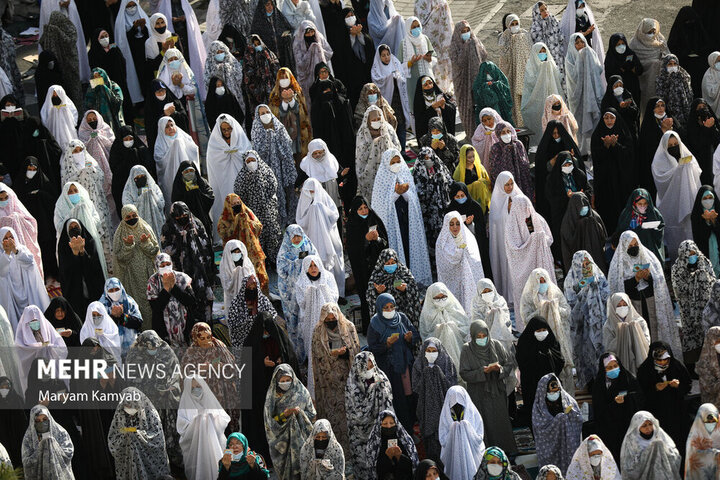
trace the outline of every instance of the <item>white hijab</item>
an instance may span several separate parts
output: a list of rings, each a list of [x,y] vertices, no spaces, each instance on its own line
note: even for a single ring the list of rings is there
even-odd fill
[[[562,16],[560,23],[560,29],[565,39],[569,39],[572,34],[576,33],[576,0],[568,0],[567,6]],[[584,10],[591,25],[595,25],[595,29],[592,36],[593,49],[597,56],[600,63],[604,65],[605,54],[603,41],[600,34],[600,30],[590,6],[586,0]],[[568,43],[563,43],[561,47],[563,56],[569,48],[574,48],[572,42],[568,41]]]
[[[143,165],[135,165],[131,169],[124,187],[122,195],[122,205],[132,204],[137,207],[139,217],[143,219],[152,227],[157,239],[160,239],[161,230],[166,220],[164,212],[165,204],[165,199],[160,188],[153,177]],[[135,177],[145,175],[147,181],[146,185],[140,191],[134,181]]]
[[[306,155],[300,162],[300,169],[306,173],[308,177],[316,179],[321,183],[337,178],[340,167],[336,158],[328,148],[326,143],[323,139],[317,138],[310,141],[308,145],[308,151]],[[314,152],[320,150],[325,151],[324,155],[316,160],[312,155]],[[288,0],[286,3],[292,1]]]
[[[434,337],[439,339],[458,370],[462,346],[468,339],[470,322],[461,304],[444,283],[437,282],[428,287],[419,319],[419,332],[422,338]],[[445,299],[434,299],[441,294],[445,295]]]
[[[65,149],[69,141],[78,138],[76,128],[78,121],[78,111],[72,100],[68,97],[63,87],[59,85],[53,85],[48,89],[45,101],[41,107],[40,114],[43,125],[50,130],[61,149]],[[52,99],[53,93],[56,93],[60,99],[60,104],[56,106],[52,104]]]
[[[189,52],[190,65],[196,78],[202,79],[207,53],[206,49],[203,43],[202,35],[198,21],[193,8],[187,0],[181,0],[181,4],[185,18],[188,41],[188,45],[183,45],[186,52]],[[162,13],[167,18],[172,19],[172,13],[171,0],[160,0],[156,10]],[[174,32],[173,21],[167,23],[167,31]]]
[[[396,56],[390,51],[390,61],[386,66],[382,61],[380,55],[380,48],[384,46],[390,50],[388,45],[379,45],[376,50],[371,71],[371,76],[372,82],[376,84],[382,95],[388,102],[391,102],[394,94],[395,82],[397,82],[401,102],[406,122],[410,122],[413,118],[410,112],[410,103],[407,90],[407,80],[410,76],[410,72],[407,67],[407,63],[400,62]],[[414,125],[407,124],[414,132]]]
[[[116,44],[125,58],[127,86],[133,103],[138,103],[144,101],[143,91],[144,87],[140,85],[139,75],[135,68],[134,62],[127,33],[135,20],[144,19],[149,32],[153,31],[150,20],[140,4],[140,3],[134,0],[137,5],[137,13],[133,16],[127,15],[126,8],[130,0],[122,0],[115,21],[114,37]],[[139,60],[144,62],[144,58]]]
[[[482,461],[482,455],[485,449],[484,438],[484,423],[481,415],[466,390],[462,386],[454,385],[447,391],[440,415],[438,430],[441,452],[440,456],[445,466],[445,472],[451,479],[470,479],[475,475]],[[451,409],[457,403],[464,407],[463,417],[462,421],[456,421],[452,418]]]
[[[88,306],[84,322],[80,332],[80,340],[81,344],[88,338],[93,338],[97,339],[101,346],[113,355],[118,365],[122,365],[121,350],[121,339],[117,325],[108,314],[106,307],[100,301],[94,301]],[[97,313],[101,314],[101,320],[99,324],[95,324],[92,313]]]
[[[716,51],[709,54],[708,59],[709,68],[704,74],[702,82],[702,94],[711,107],[715,112],[720,111],[720,65],[718,65],[718,61],[720,58],[720,52]]]
[[[227,313],[233,300],[240,290],[243,279],[256,273],[251,260],[249,258],[245,244],[239,240],[228,240],[223,250],[219,268],[219,274],[224,291],[224,296],[225,312]],[[237,266],[231,257],[231,251],[240,248],[242,256],[242,264]]]
[[[563,95],[564,91],[562,87],[561,74],[549,47],[545,43],[539,42],[533,45],[526,64],[522,96],[521,113],[526,126],[535,132],[542,132],[542,117],[544,113],[545,99],[552,94]],[[538,55],[544,47],[548,58],[542,62]],[[538,144],[542,135],[533,135],[531,145]]]
[[[154,157],[156,164],[158,179],[163,194],[166,199],[171,198],[172,189],[175,176],[180,165],[184,160],[188,160],[196,166],[199,165],[199,150],[191,136],[175,124],[177,134],[175,138],[168,137],[165,133],[165,128],[170,121],[174,121],[171,117],[163,116],[158,121],[158,135],[155,143],[154,152]],[[196,168],[199,174],[200,170]]]
[[[155,28],[158,19],[163,19],[167,25],[167,18],[162,12],[155,12],[147,21],[147,27],[149,35],[145,42],[145,55],[146,59],[155,59],[160,53],[158,43],[164,43],[168,38],[172,36],[172,31],[168,28],[160,35]]]

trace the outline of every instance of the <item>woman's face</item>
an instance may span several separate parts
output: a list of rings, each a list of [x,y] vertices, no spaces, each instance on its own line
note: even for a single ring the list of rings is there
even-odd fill
[[[678,66],[678,62],[673,59],[670,59],[667,64],[667,67],[671,67]]]
[[[362,215],[362,216],[370,214],[369,213],[369,209],[367,205],[363,203],[357,210],[358,215]]]
[[[654,108],[654,113],[658,115],[665,115],[665,105],[664,101],[660,100],[656,104]]]
[[[619,40],[617,41],[616,46],[623,45],[625,44],[625,41],[621,39],[617,39]]]
[[[56,319],[56,320],[61,321],[65,319],[66,313],[64,309],[60,308],[56,308],[54,315]]]
[[[425,350],[425,352],[434,353],[432,352],[437,352],[438,350],[435,346],[429,345]]]
[[[547,53],[547,51],[545,47],[542,47],[538,53]]]
[[[327,432],[321,431],[315,435],[314,439],[320,441],[324,441],[329,439],[329,436]]]
[[[391,57],[390,51],[386,49],[383,49],[380,54],[380,58],[383,64],[387,65],[390,63]]]
[[[161,28],[166,26],[166,23],[164,19],[162,18],[158,18],[155,23],[155,27],[156,29]]]
[[[577,36],[575,41],[574,44],[575,47],[577,51],[579,51],[586,47],[585,43],[580,36]]]
[[[420,23],[416,20],[415,20],[412,22],[411,29],[415,28],[420,27]]]
[[[432,79],[428,77],[422,82],[422,87],[424,91],[429,91],[433,89],[434,87],[434,83]]]
[[[548,471],[547,473],[546,471],[546,480],[557,480],[557,478],[556,474],[552,471]]]
[[[313,277],[318,275],[320,271],[319,270],[319,269],[314,262],[311,262],[311,263],[308,269],[308,273]]]
[[[221,130],[223,138],[228,139],[230,139],[233,130],[232,126],[228,123],[226,122],[222,122],[221,125]]]
[[[390,302],[388,302],[383,306],[382,310],[386,312],[390,312],[394,310],[395,310],[395,304]]]
[[[646,199],[642,198],[635,203],[636,206],[641,208],[646,207],[648,206],[648,202]],[[633,239],[630,245],[633,246],[633,245],[637,245],[637,240],[635,239]]]
[[[95,121],[98,121],[98,119],[95,113],[91,112],[87,114],[86,119],[88,123]],[[98,73],[96,72],[95,72],[96,74]]]
[[[83,147],[81,146],[77,146],[73,149],[72,153],[74,154],[81,153],[83,151]]]
[[[634,237],[630,243],[629,242],[629,247],[639,246],[638,245],[638,240],[635,238]],[[641,205],[639,201],[638,204],[639,205]]]
[[[606,372],[607,372],[614,369],[614,368],[618,368],[619,366],[618,362],[615,360],[611,360],[604,368]]]
[[[517,26],[519,26],[519,21],[517,20],[513,20],[510,25],[510,27]]]
[[[163,101],[166,97],[166,89],[162,88],[158,90],[155,93],[156,98],[160,101]]]
[[[278,74],[278,79],[289,79],[289,77],[286,70],[280,70]]]
[[[174,122],[171,120],[166,123],[166,125],[164,131],[166,136],[172,137],[173,136],[177,133]]]
[[[606,127],[610,129],[614,127],[616,120],[616,116],[608,112],[603,115],[603,120],[606,126]]]
[[[259,108],[258,111],[259,116],[265,115],[266,114],[271,113],[268,107],[263,106]]]
[[[464,25],[461,29],[461,33],[465,33],[470,32],[470,27],[466,25]]]
[[[653,423],[649,420],[645,420],[639,429],[640,432],[647,436],[652,435],[654,431],[654,427]]]
[[[560,138],[560,136],[559,132],[557,128],[554,128],[552,132],[552,137],[555,139]]]
[[[311,28],[309,28],[305,31],[304,36],[309,38],[315,36],[315,30]]]
[[[399,164],[401,161],[400,157],[398,156],[394,156],[390,161],[390,165]]]
[[[621,300],[617,303],[617,307],[626,306],[628,306],[627,303],[623,300]]]
[[[680,144],[679,143],[678,139],[674,136],[670,136],[668,140],[667,146],[670,147],[676,146]]]
[[[292,377],[288,375],[281,375],[279,378],[278,383],[288,382],[292,382]]]
[[[466,196],[465,193],[461,190],[457,190],[459,191],[455,194],[454,199],[459,200],[460,200],[467,197]]]
[[[491,456],[489,460],[488,459],[487,464],[495,464],[502,465],[502,463],[503,463],[501,459],[495,456]]]
[[[294,235],[291,240],[291,242],[295,245],[296,245],[300,244],[303,238],[302,236],[298,235]]]
[[[396,423],[392,416],[385,416],[381,422],[381,426],[386,428],[390,428],[396,426]]]
[[[268,13],[272,13],[274,9],[273,3],[271,1],[267,1],[265,4],[265,12]]]
[[[68,189],[68,195],[71,195],[79,192],[79,191],[75,184],[71,184],[69,188]]]
[[[323,67],[319,70],[318,75],[319,79],[322,80],[326,80],[329,78],[330,74],[329,70],[327,68]]]
[[[502,128],[501,135],[509,134],[512,134],[512,131],[510,127],[505,127],[503,130]]]
[[[244,447],[242,443],[238,439],[233,437],[234,438],[231,438],[228,444],[228,449],[232,450],[233,454],[239,454],[244,452]]]
[[[613,85],[613,89],[623,87],[624,85],[622,81],[618,81]]]
[[[373,122],[381,120],[381,115],[379,111],[375,110],[372,110],[368,115],[368,127],[373,128],[369,125]]]
[[[431,130],[431,134],[434,135],[442,134],[442,131],[436,128],[432,128]]]
[[[224,85],[223,81],[219,79],[216,82],[215,86],[216,88],[223,87]]]
[[[543,3],[542,2],[539,6],[539,11],[542,18],[547,18],[548,14],[549,14],[548,11],[547,5]]]
[[[395,259],[393,258],[389,258],[385,263],[385,265],[393,265],[397,263]]]
[[[204,331],[197,336],[197,344],[202,348],[208,348],[213,345],[212,344],[212,335],[210,332]]]
[[[131,211],[122,219],[127,222],[132,219],[134,218],[138,218],[138,216],[137,212],[133,211]]]
[[[460,219],[456,218],[452,218],[449,223],[449,229],[451,233],[453,236],[457,236],[460,232],[461,228]]]
[[[466,152],[466,162],[469,166],[470,165],[474,164],[475,158],[475,153],[474,149],[468,149]]]
[[[311,155],[314,159],[318,159],[323,157],[325,154],[325,150],[323,149],[319,149],[321,150],[316,150],[311,153]]]
[[[514,181],[511,179],[510,179],[504,184],[503,188],[506,194],[511,194],[513,190],[514,186]]]
[[[495,124],[495,120],[493,116],[489,115],[484,115],[481,120],[483,125],[489,128],[494,128]]]

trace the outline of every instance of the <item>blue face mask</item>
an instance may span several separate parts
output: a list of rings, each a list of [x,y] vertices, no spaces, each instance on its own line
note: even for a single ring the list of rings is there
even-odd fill
[[[269,12],[266,12],[266,16],[268,17],[272,16],[273,12],[273,11]]]
[[[384,271],[390,274],[394,274],[397,269],[397,262],[396,264],[386,265],[383,266]]]
[[[371,103],[376,103],[378,99],[378,95],[376,94],[369,94],[368,97],[368,102]]]
[[[37,129],[33,131],[32,136],[36,138],[39,137],[39,129]]]
[[[458,199],[458,198],[455,199],[457,203],[462,204],[464,204],[467,200],[467,196],[463,197]]]
[[[422,31],[422,27],[416,27],[411,29],[411,35],[416,38],[419,37]]]
[[[546,398],[551,402],[554,402],[558,400],[560,396],[560,391],[556,391],[558,392],[549,392],[546,394]]]
[[[263,48],[262,45],[256,45],[255,44],[254,49],[256,52],[261,52]]]
[[[73,205],[75,205],[80,202],[81,197],[79,193],[73,193],[75,194],[71,194],[68,196],[70,201]]]
[[[543,52],[539,53],[538,52],[538,57],[540,60],[541,61],[546,61],[548,57],[547,53]]]
[[[433,139],[439,140],[442,139],[443,135],[444,134],[441,133],[437,134],[433,134],[431,135]]]
[[[8,205],[10,200],[8,199],[6,200],[0,200],[0,208],[4,208]]]
[[[223,62],[225,58],[225,54],[224,52],[222,53],[216,54],[215,57],[214,57],[217,62]]]
[[[364,219],[366,219],[369,215],[370,214],[362,215],[358,213],[358,217],[359,216]]]
[[[149,355],[154,356],[156,355],[158,350],[156,349],[147,349],[146,351]]]
[[[302,241],[297,244],[291,242],[291,245],[295,248],[299,249],[303,246],[304,242],[304,238]]]
[[[38,331],[40,328],[40,321],[38,320],[31,320],[29,323],[30,328],[34,331]]]
[[[468,32],[461,33],[461,39],[464,41],[468,41],[470,38],[471,34],[472,33],[468,31]]]
[[[483,337],[485,338],[476,338],[475,340],[476,344],[483,347],[487,345],[488,341],[488,337]]]
[[[589,206],[583,206],[580,211],[579,214],[583,217],[587,215],[589,211]]]
[[[542,283],[538,284],[538,292],[542,294],[546,293],[547,292],[549,288],[549,284],[546,282],[547,283]]]
[[[178,70],[179,69],[181,65],[181,61],[179,60],[174,60],[169,62],[169,67],[174,70]]]
[[[696,254],[694,255],[690,255],[688,258],[688,263],[692,265],[696,264],[698,260],[698,255]]]
[[[618,378],[620,371],[620,370],[619,366],[608,371],[606,371],[606,376],[610,379],[614,379]]]

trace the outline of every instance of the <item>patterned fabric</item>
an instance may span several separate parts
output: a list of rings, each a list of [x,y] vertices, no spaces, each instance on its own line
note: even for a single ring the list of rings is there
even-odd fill
[[[71,463],[74,450],[74,446],[68,433],[53,417],[47,407],[40,405],[36,405],[30,411],[30,421],[22,441],[22,453],[23,467],[26,478],[32,478],[43,479],[50,478],[58,480],[74,480]],[[40,415],[45,415],[49,423],[49,429],[47,433],[48,437],[40,440],[40,435],[36,430],[36,417]]]
[[[449,189],[453,181],[449,171],[445,165],[430,147],[422,147],[413,168],[412,174],[422,210],[426,236],[429,245],[433,245],[442,227],[442,214],[450,202]]]
[[[449,3],[445,0],[418,0],[414,6],[414,12],[423,27],[422,32],[427,36],[434,48],[434,56],[438,58],[433,66],[433,78],[444,92],[453,93],[453,77],[452,70],[462,68],[453,64],[450,56],[451,44],[454,37],[453,32],[454,23]]]
[[[462,123],[466,132],[475,131],[478,124],[478,120],[475,114],[472,87],[481,63],[487,60],[488,54],[483,44],[470,28],[470,37],[467,41],[463,41],[461,37],[462,29],[471,27],[467,20],[462,20],[455,25],[448,51],[449,57],[452,63],[452,70],[454,90]]]
[[[533,198],[534,192],[534,184],[530,175],[528,156],[523,144],[516,138],[511,138],[510,143],[507,144],[501,141],[494,144],[490,149],[489,158],[490,167],[489,172],[491,182],[493,186],[501,172],[507,171],[512,173],[514,181],[528,198]],[[512,126],[504,122],[500,122],[495,124],[495,134],[499,139],[502,131],[508,127],[512,130]]]
[[[699,378],[700,390],[702,401],[717,404],[720,400],[720,364],[717,359],[717,353],[715,349],[715,345],[720,339],[720,327],[714,326],[707,331],[701,353],[695,367],[695,370]]]
[[[411,459],[413,471],[419,463],[417,452],[414,441],[399,421],[394,411],[390,409],[386,409],[377,416],[369,436],[365,450],[365,455],[374,465],[381,451],[380,450],[382,444],[381,431],[381,422],[386,417],[391,417],[396,424],[398,445],[403,450],[404,454]],[[377,480],[377,471],[373,468],[370,477],[362,477],[372,480]]]
[[[549,384],[553,381],[560,383],[554,373],[548,373],[540,379],[536,391],[534,403],[532,409],[532,426],[536,444],[539,466],[551,464],[558,466],[562,471],[566,471],[582,439],[582,430],[583,418],[578,404],[571,394],[566,391],[561,383],[559,404],[562,410],[558,413],[554,413],[549,410],[550,402],[547,398]]]
[[[126,316],[142,319],[142,315],[139,309],[138,304],[133,297],[128,295],[123,285],[118,278],[112,277],[105,281],[103,296],[99,300],[105,307],[109,315],[113,306],[121,306],[123,310],[123,323]],[[118,331],[121,341],[121,352],[123,359],[128,352],[129,348],[135,343],[138,333],[136,329],[129,328],[122,323],[118,323]],[[120,298],[116,301],[110,298],[108,291],[113,288],[119,288]],[[144,295],[141,299],[147,299]]]
[[[165,205],[165,199],[159,186],[145,167],[141,165],[135,165],[131,169],[126,183],[122,192],[122,201],[123,205],[131,204],[136,206],[139,216],[151,226],[156,238],[159,238],[162,227],[165,221],[164,209]],[[135,177],[146,177],[146,185],[139,189],[135,183]]]
[[[103,191],[108,199],[108,203],[113,203],[109,206],[112,212],[115,208],[114,202],[112,198],[112,180],[113,176],[109,162],[109,156],[111,147],[116,138],[111,125],[107,123],[102,115],[97,110],[88,110],[85,113],[78,129],[78,137],[85,145],[87,151],[99,165],[103,172],[104,176]],[[97,120],[97,126],[94,130],[88,123],[87,118],[90,113],[95,113]]]
[[[488,60],[481,63],[472,87],[474,103],[475,107],[476,121],[479,125],[481,119],[479,115],[481,110],[488,107],[498,112],[501,117],[509,122],[514,122],[512,113],[514,101],[507,78],[501,69],[491,61]]]
[[[459,369],[460,354],[464,343],[469,334],[470,322],[462,305],[445,284],[438,282],[428,286],[420,316],[420,326],[419,331],[422,338],[438,338],[452,361],[455,367]]]
[[[518,15],[512,14],[505,17],[505,28],[498,41],[501,51],[498,65],[507,77],[509,87],[512,93],[513,101],[512,106],[514,125],[520,126],[524,124],[522,118],[520,111],[521,95],[523,90],[525,69],[528,58],[530,54],[531,40],[529,32],[522,27],[518,33],[513,34],[510,28],[510,24],[515,20],[519,20]],[[505,118],[504,112],[500,113]]]
[[[710,299],[702,312],[702,317],[703,321],[701,330],[706,331],[713,326],[720,326],[720,282],[716,282],[712,290]]]
[[[278,70],[274,86],[270,94],[268,104],[273,114],[280,119],[281,122],[286,128],[293,141],[293,153],[304,157],[307,153],[309,141],[313,138],[312,133],[311,122],[306,100],[305,94],[289,68],[283,67]],[[281,96],[282,89],[279,84],[281,75],[290,80],[288,88],[292,89],[294,95],[290,102],[294,104],[285,103]]]
[[[219,0],[219,16],[224,25],[232,25],[243,37],[247,37],[249,31],[252,18],[252,11],[251,7],[253,2],[244,0],[240,1],[234,0]]]
[[[563,59],[553,56],[548,46],[538,41],[531,48],[525,70],[525,75],[522,93],[521,110],[525,126],[537,133],[530,138],[530,146],[537,146],[542,138],[542,120],[546,98],[550,95],[563,95],[562,77],[557,63]],[[540,60],[539,55],[542,49],[546,50],[546,60]]]
[[[532,12],[533,20],[530,31],[531,39],[533,43],[541,42],[545,44],[550,55],[557,60],[556,62],[560,72],[561,79],[564,87],[564,45],[565,39],[558,22],[554,15],[552,15],[548,8],[547,17],[543,18],[540,12],[540,6],[544,2],[537,2],[533,7]]]
[[[366,455],[366,447],[374,426],[380,422],[376,420],[381,413],[393,408],[393,401],[392,388],[388,377],[378,368],[373,353],[368,351],[362,351],[354,357],[345,389],[345,398],[348,428],[350,443],[350,450],[345,454],[352,464],[352,470],[357,478],[369,479],[375,473],[375,457]],[[367,368],[369,362],[372,368]]]
[[[375,304],[379,293],[390,293],[395,300],[397,310],[405,314],[413,325],[417,328],[419,327],[419,318],[421,310],[422,294],[410,269],[400,261],[399,257],[395,250],[388,248],[381,252],[370,276],[366,293],[366,298],[370,311],[371,318],[375,313]],[[394,260],[397,268],[393,273],[389,273],[383,268],[390,259]],[[397,289],[403,284],[407,285],[403,291]],[[375,285],[384,287],[379,292]]]
[[[16,242],[25,245],[28,250],[32,253],[41,276],[43,276],[42,261],[42,256],[38,240],[39,233],[38,228],[37,221],[25,206],[16,193],[12,188],[3,183],[0,186],[0,192],[8,193],[7,203],[4,207],[0,207],[0,226],[10,226],[16,233],[15,238]]]
[[[646,321],[639,315],[628,296],[624,293],[613,293],[607,301],[607,320],[603,327],[603,346],[605,352],[615,352],[618,361],[622,363],[629,372],[635,375],[639,367],[648,356],[650,341],[650,336]],[[617,309],[621,301],[625,302],[629,309],[627,316],[623,318],[618,315]]]
[[[245,112],[245,103],[241,93],[243,90],[243,68],[241,64],[230,51],[226,44],[223,41],[217,40],[211,43],[207,51],[209,52],[206,59],[204,69],[204,84],[206,89],[214,87],[209,85],[212,78],[221,79],[228,89],[235,97],[243,112]],[[216,60],[215,55],[221,51],[225,54],[222,63]]]
[[[667,54],[662,57],[660,70],[655,80],[655,94],[665,100],[667,110],[673,113],[673,118],[679,122],[679,128],[685,127],[687,121],[690,108],[694,95],[691,85],[691,78],[688,72],[681,66],[677,56],[673,54]],[[677,65],[677,71],[674,73],[670,73],[667,66],[670,61],[674,61]]]
[[[330,422],[324,418],[316,421],[309,436],[303,445],[300,452],[300,463],[303,467],[302,478],[308,480],[345,480],[345,459],[343,449],[334,432]],[[315,436],[323,432],[328,435],[329,442],[327,447],[322,454],[318,458],[314,444]]]
[[[244,88],[249,103],[248,109],[253,112],[257,106],[261,104],[270,104],[269,100],[271,92],[275,84],[277,74],[280,67],[278,59],[274,52],[269,49],[258,35],[253,34],[249,39],[248,45],[245,47],[243,68],[244,78],[243,76]],[[255,41],[259,41],[262,50],[259,52],[255,50]],[[277,116],[278,112],[272,111]]]
[[[605,350],[603,346],[603,326],[607,319],[606,310],[607,301],[610,294],[607,281],[602,271],[595,263],[591,255],[586,250],[580,250],[573,255],[572,264],[564,281],[564,289],[565,296],[571,309],[570,323],[575,365],[578,379],[578,385],[586,385],[595,375],[597,371],[597,361]],[[582,265],[587,261],[588,265]]]
[[[227,314],[227,324],[230,332],[231,344],[234,349],[240,349],[244,344],[246,338],[254,323],[256,315],[262,312],[269,312],[274,318],[278,315],[268,298],[259,289],[259,282],[254,274],[247,276],[243,279],[238,293],[233,299]],[[257,294],[257,314],[253,314],[249,309],[247,304],[248,298],[248,290],[247,283],[251,277],[255,279]]]
[[[163,319],[168,335],[168,339],[171,345],[175,347],[185,345],[184,331],[186,323],[193,318],[188,316],[189,313],[184,305],[174,296],[170,296],[168,303],[163,311]],[[162,277],[159,273],[155,273],[148,279],[147,290],[147,297],[148,301],[157,300],[164,288]],[[191,285],[192,279],[184,273],[176,270],[171,270],[175,277],[175,285],[182,290],[186,290],[191,295],[193,291]],[[170,255],[166,253],[158,253],[155,259],[155,268],[159,269],[160,264],[167,262],[172,262]]]
[[[85,101],[84,105],[86,109],[97,111],[111,125],[113,130],[116,131],[125,124],[122,107],[123,103],[123,93],[117,82],[111,80],[104,69],[96,67],[92,71],[93,74],[98,73],[102,79],[104,83],[93,88],[88,88],[85,95]]]
[[[674,480],[679,479],[678,473],[681,467],[681,457],[672,438],[661,428],[658,420],[649,412],[640,410],[634,414],[622,444],[621,459],[621,467],[623,474],[633,478],[639,478],[657,480]],[[651,421],[653,428],[652,438],[648,439],[641,436],[640,427],[647,421]]]
[[[375,178],[384,152],[391,148],[400,149],[400,144],[396,132],[386,120],[382,111],[378,106],[372,105],[365,112],[356,136],[355,165],[358,182],[358,194],[368,198],[372,198]],[[370,130],[370,115],[373,111],[375,115],[379,115],[379,119],[382,123],[377,136],[373,137]]]
[[[511,469],[509,459],[502,449],[495,447],[489,447],[482,453],[482,460],[473,480],[519,480],[522,478]],[[501,460],[501,465],[503,466],[503,470],[499,476],[490,476],[487,470],[487,461],[493,457],[495,457]]]
[[[467,391],[461,386],[453,386],[447,391],[440,416],[439,436],[442,447],[441,459],[445,466],[444,470],[450,479],[470,479],[477,471],[482,459],[482,453],[485,449],[484,437],[485,433],[483,419]],[[463,410],[458,416],[458,407]]]
[[[294,33],[293,46],[293,53],[295,58],[296,66],[295,71],[297,80],[302,88],[304,92],[310,92],[310,88],[315,79],[315,68],[322,63],[329,67],[330,73],[332,73],[331,59],[334,53],[326,38],[313,22],[309,20],[303,20]],[[309,28],[315,31],[314,41],[309,44],[306,43],[304,35]]]
[[[0,54],[0,68],[6,73],[13,85],[13,94],[18,101],[20,105],[24,105],[24,91],[22,87],[22,80],[16,60],[15,44],[12,36],[5,30],[0,27],[0,42],[2,45],[2,54]]]
[[[564,126],[566,131],[570,134],[575,142],[578,143],[578,124],[573,114],[569,109],[565,101],[562,96],[553,94],[547,97],[545,101],[544,113],[542,119],[542,130],[545,131],[548,123],[552,120],[558,121]],[[561,107],[559,111],[551,109],[553,105],[559,102]],[[564,65],[564,61],[559,63]]]
[[[703,480],[717,476],[720,467],[717,463],[716,451],[720,446],[720,430],[716,427],[709,433],[706,428],[706,422],[719,420],[718,408],[712,403],[705,403],[699,407],[687,439],[685,470],[685,480]]]
[[[607,480],[621,480],[619,469],[610,451],[603,442],[597,435],[591,435],[583,440],[573,456],[571,463],[565,476],[565,480],[586,480],[590,479]],[[589,453],[599,449],[602,453],[602,459],[599,467],[594,467],[590,464]],[[599,471],[599,475],[595,475],[595,471]]]

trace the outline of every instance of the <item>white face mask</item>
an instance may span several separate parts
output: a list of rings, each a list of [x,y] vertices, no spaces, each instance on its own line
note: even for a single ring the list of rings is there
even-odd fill
[[[571,174],[574,168],[574,166],[573,165],[570,165],[566,166],[562,166],[561,169],[562,173],[566,174],[567,175]]]
[[[494,298],[494,292],[487,292],[485,293],[481,293],[481,298],[486,302],[491,303]]]
[[[662,114],[654,113],[655,118],[660,119],[660,120],[664,119],[666,115],[664,113]]]
[[[163,95],[156,95],[156,98],[160,101],[164,101],[166,97],[166,94],[161,94]]]
[[[258,167],[258,162],[256,161],[252,161],[247,163],[246,164],[247,168],[252,172],[253,172],[257,171]]]
[[[546,339],[549,334],[549,332],[548,331],[536,332],[538,331],[534,332],[534,335],[537,340],[542,342],[543,341]]]
[[[707,422],[705,423],[704,424],[705,428],[708,434],[711,434],[715,429],[717,425],[717,423],[715,422]]]
[[[624,91],[624,88],[622,87],[618,87],[613,89],[613,94],[618,97],[622,95]]]
[[[701,204],[703,207],[704,208],[708,210],[712,209],[714,205],[714,198],[710,198],[712,199],[705,199],[701,200]]]
[[[498,464],[487,464],[487,470],[489,475],[493,477],[496,477],[502,474],[503,470],[503,466]]]
[[[376,130],[380,129],[382,125],[382,121],[378,120],[374,121],[371,121],[370,124],[371,128]]]
[[[511,134],[507,133],[505,134],[501,134],[501,139],[504,143],[509,144],[512,138]]]
[[[519,33],[520,29],[519,25],[515,25],[517,26],[512,26],[511,25],[510,30],[512,34],[516,34]]]
[[[597,466],[601,464],[602,460],[602,455],[595,455],[589,457],[590,464],[593,466]]]
[[[130,407],[123,407],[124,410],[128,415],[133,416],[137,414],[138,410],[138,409]]]
[[[287,88],[290,84],[290,79],[286,78],[282,79],[280,79],[278,83],[281,88]]]
[[[585,11],[585,8],[583,7],[576,9],[576,16],[580,17],[584,15]]]
[[[625,44],[620,44],[615,47],[616,52],[621,55],[625,53],[626,49],[627,48]]]
[[[487,131],[493,131],[495,127],[494,125],[492,126],[488,126],[483,124],[484,129]]]
[[[101,38],[98,40],[100,45],[105,48],[109,46],[109,37],[103,37],[105,38]]]
[[[281,390],[286,391],[291,387],[292,383],[292,381],[288,381],[284,382],[278,382],[278,386]]]
[[[400,170],[401,166],[400,162],[392,164],[389,167],[390,171],[394,173],[398,173]]]
[[[10,391],[11,390],[7,388],[4,388],[0,389],[0,397],[5,398],[6,398]]]
[[[356,17],[354,16],[349,16],[351,17],[347,17],[344,19],[347,26],[350,27],[354,26],[356,22]]]
[[[271,122],[272,118],[272,114],[268,113],[260,115],[260,119],[263,124],[268,124]]]
[[[134,144],[134,139],[130,139],[132,140],[126,141],[124,139],[123,144],[125,148],[131,148]]]
[[[122,291],[120,290],[113,292],[107,292],[107,296],[112,300],[116,302],[119,301],[122,296]]]
[[[716,344],[715,347],[716,352],[720,354],[720,344]]]
[[[670,73],[674,73],[678,72],[678,67],[676,66],[667,67],[667,72]]]
[[[620,318],[624,319],[628,316],[629,312],[629,307],[627,306],[618,306],[620,307],[616,307],[616,313]]]
[[[225,87],[223,86],[219,87],[218,86],[215,90],[216,95],[220,96],[224,96],[225,92]]]
[[[394,309],[390,311],[383,311],[382,314],[384,318],[389,319],[393,319],[395,316],[395,311]]]
[[[73,160],[77,168],[81,169],[85,168],[85,153],[86,152],[82,151],[81,152],[72,154]]]
[[[373,369],[363,371],[362,373],[362,377],[367,380],[372,378],[374,375],[374,368],[371,368]]]
[[[27,170],[26,173],[26,178],[28,179],[32,179],[37,174],[37,170]],[[712,199],[711,201],[711,206],[712,204]]]
[[[649,39],[653,39],[655,38],[655,34],[654,32],[653,32],[646,33],[646,35]]]
[[[434,364],[439,354],[439,352],[425,352],[425,356],[429,364]]]
[[[167,265],[169,266],[159,267],[158,271],[160,275],[162,275],[167,274],[172,272],[172,265]]]

